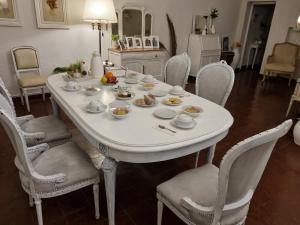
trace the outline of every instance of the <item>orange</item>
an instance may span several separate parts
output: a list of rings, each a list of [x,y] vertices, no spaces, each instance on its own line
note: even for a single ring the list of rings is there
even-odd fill
[[[105,75],[106,78],[109,79],[114,77],[113,73],[111,72],[107,72]]]

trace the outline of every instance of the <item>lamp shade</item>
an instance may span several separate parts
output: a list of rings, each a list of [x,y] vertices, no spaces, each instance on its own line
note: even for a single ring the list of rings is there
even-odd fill
[[[86,0],[85,2],[85,6],[83,16],[83,20],[88,22],[95,23],[117,23],[117,19],[114,5],[113,0]]]

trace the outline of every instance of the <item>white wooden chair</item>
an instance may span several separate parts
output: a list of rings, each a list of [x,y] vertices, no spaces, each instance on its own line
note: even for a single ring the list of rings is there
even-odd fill
[[[300,79],[297,79],[297,83],[293,94],[290,101],[286,115],[286,117],[288,116],[292,106],[294,102],[295,101],[296,101],[300,102]]]
[[[161,225],[163,206],[165,205],[170,209],[182,220],[187,224],[192,225],[240,225],[244,224],[247,216],[250,203],[254,192],[261,178],[267,163],[278,139],[286,134],[292,125],[292,121],[288,120],[277,127],[249,138],[239,143],[230,149],[223,158],[219,169],[211,164],[207,164],[201,167],[184,172],[165,182],[157,187],[158,209],[158,215],[157,224]]]
[[[29,195],[30,205],[33,206],[33,199],[35,204],[39,225],[43,225],[42,209],[41,204],[41,199],[55,197],[78,190],[89,185],[93,185],[95,211],[95,215],[97,219],[100,217],[99,210],[99,183],[100,179],[98,170],[93,166],[89,158],[77,145],[72,142],[70,142],[51,148],[46,144],[42,144],[31,147],[27,147],[23,133],[19,126],[11,116],[2,108],[0,108],[0,122],[4,128],[9,138],[16,153],[15,164],[19,171],[20,181],[23,189]]]
[[[2,79],[0,77],[0,94],[3,96],[0,96],[0,106],[5,106],[5,110],[13,117],[20,126],[25,137],[28,146],[36,145],[42,143],[48,143],[52,146],[66,141],[71,138],[71,135],[64,123],[54,116],[49,116],[34,118],[33,115],[29,115],[18,117],[17,118],[12,98],[9,92],[6,88]]]
[[[45,89],[46,77],[41,75],[41,71],[39,62],[38,51],[34,48],[30,46],[19,46],[21,47],[16,47],[11,50],[11,53],[16,74],[18,82],[22,104],[24,104],[23,96],[25,96],[26,105],[28,112],[30,112],[30,108],[28,96],[28,91],[39,89],[41,89],[44,102],[45,100]]]
[[[184,90],[185,88],[190,71],[191,66],[191,62],[190,57],[186,54],[188,53],[182,53],[184,54],[174,56],[168,60],[165,66],[165,79],[164,77],[165,82],[173,86],[177,85],[183,87]]]
[[[229,96],[232,90],[234,83],[235,75],[234,70],[223,60],[217,63],[212,63],[205,66],[198,72],[196,79],[196,95],[197,95],[215,103],[224,107]],[[207,158],[207,162],[212,162],[214,155],[216,145],[210,147]],[[196,156],[195,168],[198,165],[199,151]]]

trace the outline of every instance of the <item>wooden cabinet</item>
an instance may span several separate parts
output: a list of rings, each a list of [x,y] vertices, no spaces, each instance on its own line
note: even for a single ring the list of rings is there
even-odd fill
[[[199,70],[206,65],[210,63],[212,63],[220,61],[221,51],[220,39],[218,35],[201,35],[191,34],[189,38],[189,40],[188,53],[191,58],[191,68],[190,75],[192,76],[196,76]]]
[[[154,50],[156,49],[146,50],[124,50],[120,51],[120,50],[109,49],[109,60],[117,66],[122,66],[126,67],[131,70],[145,74],[150,74],[154,76],[159,80],[163,80],[163,77],[165,64],[168,58],[168,54],[166,50],[160,49]]]

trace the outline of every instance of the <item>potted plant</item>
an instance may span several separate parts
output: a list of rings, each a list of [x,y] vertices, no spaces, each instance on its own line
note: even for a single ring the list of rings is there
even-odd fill
[[[215,8],[214,7],[211,11],[210,15],[211,19],[211,33],[214,34],[216,33],[214,23],[214,21],[217,17],[218,19],[219,14],[218,10]]]
[[[118,47],[118,41],[120,37],[118,36],[120,35],[112,35],[112,47],[113,49],[117,49]]]

